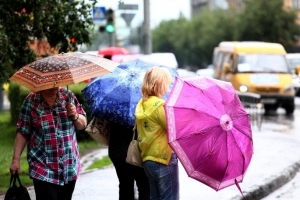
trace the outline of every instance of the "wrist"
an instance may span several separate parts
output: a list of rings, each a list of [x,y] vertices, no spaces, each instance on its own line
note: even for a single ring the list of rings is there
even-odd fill
[[[77,121],[79,117],[79,116],[78,112],[74,119],[72,119],[73,122]]]
[[[20,161],[20,158],[13,157],[12,160],[13,161]]]

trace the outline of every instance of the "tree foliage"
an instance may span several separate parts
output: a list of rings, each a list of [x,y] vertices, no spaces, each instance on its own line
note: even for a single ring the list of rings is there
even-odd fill
[[[221,41],[228,40],[236,40],[236,25],[237,21],[236,18],[228,14],[228,12],[221,10],[217,10],[211,11],[205,10],[199,15],[192,19],[190,23],[191,29],[189,30],[190,38],[189,44],[191,45],[191,58],[190,60],[192,65],[201,66],[203,67],[211,63],[212,57],[212,53],[214,49]]]
[[[177,56],[178,63],[183,64],[187,63],[188,49],[184,49],[184,47],[188,46],[188,39],[186,36],[186,31],[188,24],[187,20],[184,18],[180,18],[177,20],[164,21],[152,32],[153,38],[152,36],[153,44],[153,49],[159,52],[171,52],[177,55],[181,54],[183,56]]]
[[[287,49],[292,49],[295,45],[295,41],[294,36],[299,29],[295,22],[296,18],[296,14],[293,10],[289,10],[283,9],[283,0],[261,0],[257,1],[253,0],[244,0],[245,6],[245,11],[241,14],[239,16],[240,21],[239,25],[240,33],[240,39],[248,41],[252,40],[257,41],[273,42],[280,43]]]
[[[7,69],[12,69],[16,70],[36,59],[36,53],[30,48],[29,44],[35,40],[44,40],[48,41],[51,47],[56,49],[60,52],[75,51],[78,44],[90,44],[89,28],[93,27],[93,22],[91,12],[97,0],[84,1],[86,0],[4,0],[0,0],[0,45],[1,49],[0,54],[0,67],[1,71],[0,84],[11,75],[12,71]],[[75,38],[73,42],[69,42],[71,38]]]
[[[212,56],[214,48],[222,41],[260,41],[281,43],[285,47],[287,51],[291,51],[296,46],[295,35],[299,34],[299,27],[295,22],[296,18],[295,11],[283,9],[283,0],[245,0],[245,8],[241,13],[233,9],[227,10],[217,10],[211,11],[207,10],[203,10],[200,14],[195,16],[190,20],[180,18],[177,20],[164,21],[159,26],[154,29],[152,34],[153,38],[153,52],[173,52],[178,60],[179,67],[191,66],[197,68],[201,68],[211,63]]]

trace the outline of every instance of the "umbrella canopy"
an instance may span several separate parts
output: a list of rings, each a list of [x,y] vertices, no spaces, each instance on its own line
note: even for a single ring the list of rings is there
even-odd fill
[[[116,122],[124,125],[133,126],[135,121],[135,109],[136,105],[142,96],[141,93],[141,88],[144,77],[147,70],[153,66],[153,64],[148,63],[141,61],[137,59],[130,62],[124,63],[119,65],[112,73],[108,74],[98,77],[89,84],[82,92],[89,106],[92,115],[100,118],[104,118],[110,121]],[[178,75],[175,69],[169,68],[170,67],[160,66],[169,70],[174,80],[177,75]]]
[[[251,125],[249,116],[242,105],[231,83],[203,77],[201,76],[194,76],[196,77],[176,78],[174,85],[165,105],[166,112],[169,143],[173,150],[177,155],[189,176],[203,183],[217,191],[224,188],[242,181],[252,157],[253,151],[253,146]]]
[[[122,47],[116,47],[112,46],[114,47],[109,47],[99,50],[98,53],[99,55],[110,56],[121,54],[129,54],[129,51],[126,49]]]
[[[36,61],[30,64],[25,66],[16,72],[10,79],[11,80],[22,85],[35,92],[56,87],[63,86],[80,82],[94,77],[109,73],[115,69],[119,64],[119,63],[103,58],[94,55],[77,52],[73,52],[71,53],[64,53],[56,55],[43,58]]]

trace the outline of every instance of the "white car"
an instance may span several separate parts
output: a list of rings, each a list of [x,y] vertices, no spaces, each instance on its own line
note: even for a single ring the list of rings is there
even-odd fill
[[[291,69],[291,71],[292,71],[294,75],[293,76],[293,84],[296,91],[296,96],[300,96],[300,77],[298,73],[298,76],[295,72],[295,70],[296,66],[300,66],[300,53],[289,53],[285,55],[287,56],[286,57],[290,65]]]
[[[197,74],[195,72],[180,68],[177,69],[177,70],[179,77],[188,77],[197,76]]]
[[[207,68],[203,69],[198,69],[196,72],[198,75],[210,78],[213,78],[214,71],[212,65],[209,65]]]

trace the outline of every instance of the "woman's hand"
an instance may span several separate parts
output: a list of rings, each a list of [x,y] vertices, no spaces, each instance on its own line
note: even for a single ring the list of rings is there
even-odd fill
[[[77,113],[76,108],[76,106],[70,103],[67,103],[66,107],[67,109],[68,116],[71,117],[72,120],[74,124],[77,129],[82,130],[85,128],[86,128],[87,122],[86,117]]]
[[[11,174],[15,174],[17,172],[19,175],[20,173],[20,160],[18,159],[13,159],[10,166],[10,172]]]
[[[66,107],[68,116],[72,118],[73,121],[75,121],[78,116],[77,109],[76,111],[76,106],[70,103],[67,103]]]

